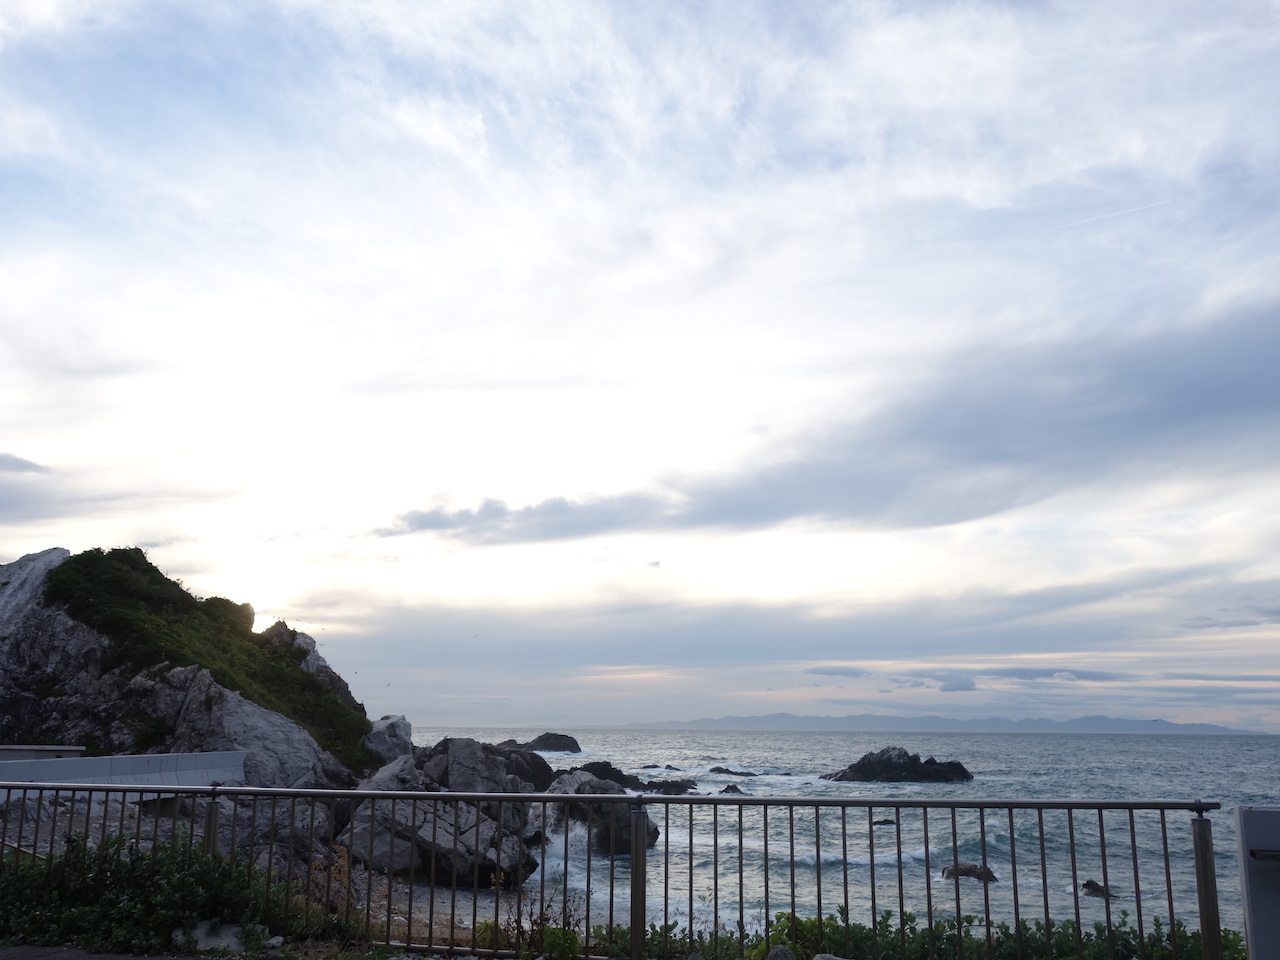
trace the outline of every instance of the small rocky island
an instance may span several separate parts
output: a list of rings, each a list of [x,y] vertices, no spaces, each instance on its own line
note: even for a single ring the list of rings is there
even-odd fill
[[[919,754],[910,754],[901,746],[889,746],[877,752],[869,752],[841,771],[820,775],[822,780],[857,782],[914,782],[947,783],[970,781],[974,776],[958,761],[937,762],[932,756],[922,761]]]

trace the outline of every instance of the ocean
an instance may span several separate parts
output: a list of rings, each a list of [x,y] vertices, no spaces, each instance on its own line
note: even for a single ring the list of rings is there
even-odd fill
[[[717,794],[731,782],[749,796],[937,800],[1200,800],[1221,802],[1222,810],[1211,812],[1222,925],[1243,930],[1235,824],[1236,805],[1280,807],[1280,736],[1246,736],[787,732],[561,728],[583,746],[580,754],[544,753],[553,768],[565,768],[602,759],[643,779],[696,778],[699,793]],[[745,865],[738,869],[737,813],[713,824],[707,810],[691,828],[681,808],[666,824],[664,883],[670,901],[686,905],[696,922],[732,914],[745,902],[748,911],[763,917],[765,890],[739,880],[755,858],[767,863],[775,892],[801,872],[802,889],[811,887],[816,864],[821,863],[821,882],[833,891],[847,875],[853,890],[850,911],[872,909],[871,895],[879,892],[878,910],[898,908],[901,876],[910,898],[923,895],[925,836],[904,814],[898,838],[876,839],[865,825],[853,828],[842,843],[838,826],[827,820],[816,839],[806,826],[792,857],[779,813],[767,827],[749,815],[744,822]],[[883,784],[835,782],[818,779],[890,744],[936,759],[962,761],[975,780],[957,784]],[[1196,917],[1189,823],[1192,813],[1169,813],[1170,868],[1180,916]],[[510,728],[420,728],[414,731],[415,744],[430,745],[445,737],[471,737],[485,742],[528,741],[543,730]],[[1066,830],[1075,830],[1078,849],[1097,844],[1096,814],[1068,825],[1059,816],[1045,818],[1050,859],[1066,847]],[[1039,897],[1038,854],[1025,863],[1038,839],[1020,821],[1013,832],[1022,883]],[[543,862],[549,877],[581,892],[589,889],[583,870],[555,856],[554,843]],[[987,856],[1007,882],[1009,834],[1007,821],[988,824]],[[1055,919],[1064,919],[1073,908],[1071,877],[1045,873]],[[724,884],[715,904],[682,878],[714,862]],[[929,834],[929,857],[935,884],[940,864],[952,862],[952,839],[936,824]],[[959,859],[982,859],[975,816],[960,820]],[[1135,909],[1123,894],[1127,853],[1112,860],[1115,911]],[[1151,882],[1141,895],[1144,913],[1167,915],[1164,889]],[[983,892],[997,903],[1008,894],[1006,881]],[[1122,830],[1106,825],[1108,857]],[[710,772],[716,766],[756,774],[750,778]],[[596,878],[612,867],[603,861],[593,864]],[[1100,901],[1086,902],[1086,910],[1100,911]],[[776,894],[768,909],[784,909]],[[802,893],[800,906],[815,909]],[[765,854],[766,828],[772,850]]]

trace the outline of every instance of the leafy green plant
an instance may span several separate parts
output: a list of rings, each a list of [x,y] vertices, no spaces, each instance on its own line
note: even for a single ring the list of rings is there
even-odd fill
[[[243,868],[190,847],[180,839],[147,851],[129,838],[114,835],[91,847],[82,836],[74,835],[67,839],[65,852],[43,861],[11,851],[0,863],[0,939],[47,944],[74,942],[91,951],[157,952],[171,949],[170,940],[173,930],[191,931],[198,922],[279,925],[284,917],[283,889],[268,885],[262,876],[248,876]]]
[[[372,727],[366,716],[342,701],[334,691],[299,667],[306,652],[297,646],[273,641],[253,631],[253,607],[217,597],[199,599],[155,568],[138,547],[107,550],[93,549],[69,558],[50,572],[45,584],[44,603],[63,606],[72,617],[98,630],[114,643],[105,669],[147,670],[166,664],[168,668],[197,664],[209,670],[216,682],[261,706],[289,717],[309,732],[321,746],[355,771],[378,763],[359,742]],[[141,749],[162,746],[171,733],[149,718],[132,717]]]

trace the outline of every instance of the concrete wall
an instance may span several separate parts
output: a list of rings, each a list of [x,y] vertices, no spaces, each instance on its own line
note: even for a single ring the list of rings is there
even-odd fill
[[[243,782],[246,751],[116,756],[85,758],[33,759],[0,761],[0,783],[8,782],[27,783],[33,782],[165,786],[206,786],[231,782]]]

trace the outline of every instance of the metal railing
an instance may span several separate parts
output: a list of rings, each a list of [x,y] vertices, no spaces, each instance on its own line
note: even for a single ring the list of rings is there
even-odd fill
[[[433,793],[0,783],[0,866],[20,856],[52,861],[73,834],[94,844],[122,834],[144,849],[179,843],[244,865],[246,881],[264,878],[285,895],[283,924],[332,918],[376,941],[410,950],[509,955],[558,934],[561,956],[739,956],[776,943],[801,943],[843,956],[905,957],[909,943],[926,943],[928,956],[960,956],[964,939],[1012,945],[1016,956],[1082,955],[1087,944],[1113,957],[1117,950],[1178,957],[1178,928],[1197,930],[1203,957],[1220,959],[1218,904],[1209,813],[1217,802],[965,801],[899,799]]]

